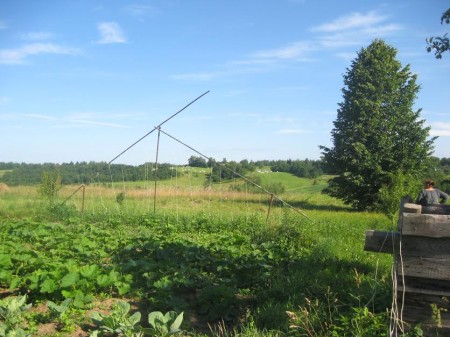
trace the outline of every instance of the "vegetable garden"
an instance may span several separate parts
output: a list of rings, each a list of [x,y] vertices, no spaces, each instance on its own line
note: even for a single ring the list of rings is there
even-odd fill
[[[173,334],[203,336],[388,336],[392,257],[363,251],[365,229],[390,229],[392,224],[385,216],[374,213],[354,212],[330,197],[319,194],[326,183],[293,177],[284,173],[265,174],[264,179],[281,179],[287,188],[283,198],[306,213],[307,217],[280,203],[274,203],[269,214],[267,197],[245,191],[238,192],[225,183],[209,192],[194,187],[192,176],[187,185],[180,177],[176,187],[162,184],[156,200],[158,206],[153,213],[153,201],[135,186],[120,189],[102,186],[87,186],[86,212],[81,213],[79,195],[63,205],[49,206],[34,195],[35,188],[19,186],[2,192],[0,202],[0,312],[1,316],[0,335],[67,336],[165,336]],[[68,185],[61,192],[59,198],[64,198],[76,188]],[[116,196],[124,192],[120,202]]]

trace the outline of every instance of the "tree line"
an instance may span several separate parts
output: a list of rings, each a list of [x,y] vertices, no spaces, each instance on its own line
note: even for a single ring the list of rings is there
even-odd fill
[[[7,171],[0,177],[0,181],[11,186],[24,185],[36,185],[40,183],[44,174],[47,172],[57,171],[61,177],[61,184],[78,184],[103,183],[126,181],[135,181],[161,179],[167,179],[175,175],[174,165],[163,163],[155,165],[154,163],[147,163],[136,166],[121,164],[109,164],[105,162],[83,162],[55,164],[53,163],[33,164],[21,163],[10,163],[0,162],[0,170]]]
[[[57,171],[61,177],[61,183],[65,185],[72,184],[104,183],[126,181],[158,180],[168,179],[176,175],[175,170],[184,165],[146,163],[141,165],[109,164],[105,162],[74,162],[58,164],[51,163],[35,164],[4,162],[0,162],[0,171],[4,172],[0,178],[0,182],[13,186],[22,185],[35,185],[40,184],[45,173]],[[290,173],[298,177],[315,178],[323,174],[321,160],[267,160],[255,161],[241,160],[240,162],[223,160],[217,161],[211,159],[207,161],[201,157],[191,156],[188,160],[188,166],[210,168],[210,172],[204,175],[208,181],[216,182],[234,179],[248,174],[264,167],[270,167],[272,171]]]
[[[122,164],[109,164],[105,162],[74,162],[58,164],[51,163],[35,164],[4,162],[0,162],[0,171],[5,172],[0,178],[0,182],[13,186],[22,185],[36,185],[42,183],[42,178],[46,172],[58,171],[61,177],[61,184],[80,184],[103,183],[126,181],[138,181],[159,179],[157,180],[169,179],[175,176],[175,170],[183,166],[166,163],[157,164],[153,163],[147,163],[135,166]],[[284,160],[262,160],[256,161],[242,160],[238,162],[225,160],[217,161],[211,159],[207,161],[201,157],[191,156],[188,160],[188,166],[192,167],[213,168],[206,176],[207,181],[218,182],[237,178],[268,166],[272,172],[286,172],[302,178],[316,178],[324,174],[335,174],[322,160],[294,160],[290,159]],[[430,176],[440,182],[444,180],[446,175],[450,175],[450,158],[434,158],[433,165],[429,168]]]

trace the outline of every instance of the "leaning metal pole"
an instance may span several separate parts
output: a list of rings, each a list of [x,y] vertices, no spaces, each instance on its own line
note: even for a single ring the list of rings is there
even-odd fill
[[[174,117],[191,105],[198,100],[208,93],[209,93],[209,90],[199,96],[181,109],[169,117],[161,123],[153,128],[153,129],[139,139],[111,160],[108,164],[109,165],[118,158],[145,138],[149,135],[156,130],[160,129],[161,126]]]

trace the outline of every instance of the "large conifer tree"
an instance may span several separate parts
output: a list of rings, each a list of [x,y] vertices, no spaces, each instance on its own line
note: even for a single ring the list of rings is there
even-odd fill
[[[366,48],[361,49],[344,76],[343,101],[339,106],[331,135],[334,147],[330,148],[321,146],[324,161],[330,171],[337,175],[331,182],[324,192],[338,198],[360,210],[378,209],[382,202],[380,191],[395,180],[391,178],[399,175],[417,177],[425,170],[433,150],[434,138],[429,137],[429,129],[420,118],[421,109],[414,111],[413,104],[421,87],[416,83],[417,76],[411,73],[409,65],[404,68],[396,58],[397,50],[381,40],[375,40]]]

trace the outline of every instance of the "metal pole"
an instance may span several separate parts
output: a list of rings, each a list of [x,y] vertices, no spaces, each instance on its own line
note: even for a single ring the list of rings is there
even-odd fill
[[[209,93],[209,90],[199,96],[181,109],[177,112],[172,115],[146,134],[139,139],[131,145],[128,147],[118,155],[111,160],[108,164],[110,164],[138,143],[149,135],[154,131],[158,129],[164,124],[171,119],[184,110],[198,100],[208,93]]]
[[[160,134],[160,127],[158,130],[157,147],[155,164],[154,177],[154,213],[156,213],[156,202],[157,184],[157,169],[159,152]]]

